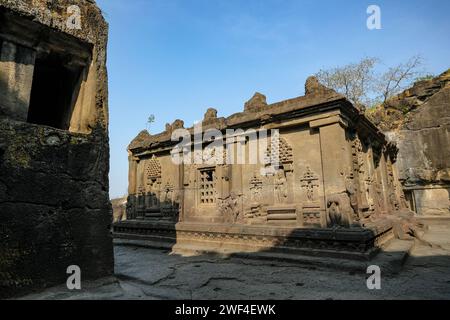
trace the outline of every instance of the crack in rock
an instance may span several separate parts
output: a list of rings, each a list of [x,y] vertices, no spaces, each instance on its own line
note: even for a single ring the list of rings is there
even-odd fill
[[[198,287],[195,289],[199,289],[208,286],[211,282],[216,281],[234,281],[245,282],[237,278],[233,277],[212,277],[208,279],[208,280]]]

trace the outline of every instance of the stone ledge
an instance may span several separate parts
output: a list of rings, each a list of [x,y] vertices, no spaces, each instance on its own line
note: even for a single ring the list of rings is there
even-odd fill
[[[450,216],[420,216],[416,215],[415,218],[422,223],[426,225],[443,225],[441,224],[449,225],[450,227]]]
[[[371,260],[357,260],[344,258],[343,256],[330,257],[326,256],[316,256],[286,253],[280,252],[242,252],[234,253],[224,250],[217,252],[213,252],[186,245],[175,248],[171,253],[185,257],[200,256],[212,256],[225,259],[234,258],[280,262],[296,263],[302,265],[327,268],[343,271],[366,273],[368,267],[372,265],[378,265],[384,275],[396,274],[400,271],[408,258],[414,246],[414,241],[396,240],[389,241],[389,242],[381,248],[374,250],[373,254],[379,253]],[[172,246],[168,243],[153,241],[142,239],[124,239],[116,238],[113,243],[117,246],[139,247],[144,248],[171,250]]]
[[[382,245],[393,239],[392,226],[384,221],[375,224],[366,229],[361,228],[349,229],[303,229],[271,226],[223,225],[184,223],[175,224],[140,221],[124,221],[114,225],[114,236],[116,240],[123,243],[123,238],[132,241],[145,241],[148,246],[160,248],[171,249],[175,252],[191,251],[196,252],[211,252],[225,254],[256,253],[254,252],[271,254],[275,252],[294,256],[299,255],[331,257],[366,261],[372,259]]]

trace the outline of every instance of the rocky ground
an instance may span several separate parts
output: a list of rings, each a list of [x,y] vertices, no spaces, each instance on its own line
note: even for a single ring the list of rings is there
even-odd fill
[[[416,242],[403,268],[399,273],[385,272],[382,276],[381,290],[368,290],[366,284],[366,274],[290,263],[232,258],[225,259],[209,256],[183,257],[171,254],[167,251],[139,247],[115,246],[116,267],[116,277],[89,283],[83,283],[83,291],[69,292],[64,286],[52,288],[44,292],[27,296],[26,299],[206,299],[210,300],[219,299],[337,299],[450,299],[450,225],[432,225],[425,236],[426,242]]]

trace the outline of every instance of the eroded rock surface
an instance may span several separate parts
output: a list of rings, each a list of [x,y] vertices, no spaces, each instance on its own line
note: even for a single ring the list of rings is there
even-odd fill
[[[399,177],[403,183],[408,199],[419,215],[437,215],[450,217],[450,69],[441,75],[433,79],[419,82],[401,94],[388,101],[386,105],[370,112],[369,116],[386,134],[390,140],[396,142],[399,149],[397,165],[399,170]]]
[[[108,276],[113,273],[113,254],[110,227],[112,220],[112,212],[108,192],[109,151],[107,130],[108,120],[106,59],[107,25],[94,1],[0,0],[0,249],[0,298],[67,282],[67,267],[77,265],[88,279]],[[81,28],[69,27],[68,19],[74,14],[80,16]]]

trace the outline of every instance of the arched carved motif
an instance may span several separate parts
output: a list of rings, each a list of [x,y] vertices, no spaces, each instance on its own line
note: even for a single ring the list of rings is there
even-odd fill
[[[265,164],[274,164],[278,163],[282,165],[287,164],[291,164],[293,161],[293,150],[291,146],[287,142],[284,138],[280,137],[279,139],[279,143],[272,143],[267,149],[265,156]]]
[[[317,187],[318,189],[319,187],[319,177],[313,172],[309,166],[308,166],[305,172],[301,178],[300,180],[301,184],[301,187],[305,190],[306,198],[308,202],[313,202],[317,200],[317,196],[315,191]]]
[[[147,179],[150,180],[156,179],[161,177],[161,165],[159,161],[156,157],[157,156],[153,156],[151,160],[148,163],[146,169]]]
[[[255,172],[252,178],[251,178],[249,182],[251,194],[251,201],[254,202],[259,202],[261,201],[262,193],[261,195],[263,184],[263,183],[261,179],[257,177],[256,173]]]

